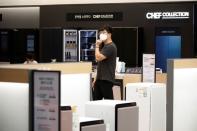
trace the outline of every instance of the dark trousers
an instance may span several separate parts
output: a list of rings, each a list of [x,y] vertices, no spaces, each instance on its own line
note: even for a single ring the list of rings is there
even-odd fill
[[[96,80],[93,90],[93,100],[100,100],[104,98],[105,99],[113,99],[113,89],[112,91],[113,84],[112,82],[104,80]]]

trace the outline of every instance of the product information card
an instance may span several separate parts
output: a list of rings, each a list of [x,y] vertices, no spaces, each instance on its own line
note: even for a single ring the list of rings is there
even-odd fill
[[[145,82],[150,82],[154,83],[155,81],[155,54],[143,54],[143,66],[142,81]]]
[[[33,89],[33,114],[33,131],[59,131],[60,126],[59,124],[60,117],[59,119],[60,107],[60,72],[58,71],[33,71],[33,85],[32,83]]]

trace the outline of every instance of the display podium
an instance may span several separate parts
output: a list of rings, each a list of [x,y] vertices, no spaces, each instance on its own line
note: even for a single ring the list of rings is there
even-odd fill
[[[11,82],[13,83],[5,82],[0,82],[0,101],[1,105],[0,112],[0,131],[28,131],[29,127],[28,125],[29,117],[29,94],[28,96],[29,89],[29,85],[26,83],[19,83]]]
[[[126,85],[126,100],[129,101],[136,101],[139,108],[139,131],[166,131],[166,85],[162,83],[130,83]]]
[[[167,63],[167,77],[168,75],[167,84],[167,121],[166,119],[167,125],[167,131],[197,131],[197,126],[196,122],[197,118],[197,110],[196,112],[197,107],[196,103],[197,97],[196,93],[197,77],[197,60],[196,58],[192,58],[190,59],[169,59]]]
[[[95,118],[85,117],[81,117],[79,118],[80,126],[80,131],[106,131],[106,125],[105,125],[103,120],[101,119]]]
[[[106,127],[107,131],[138,131],[138,107],[137,107],[135,102],[130,102],[115,100],[100,100],[98,101],[91,101],[86,103],[85,108],[85,115],[88,117],[95,117],[103,119],[106,125]]]
[[[72,111],[70,106],[62,106],[61,109],[61,131],[72,131]]]

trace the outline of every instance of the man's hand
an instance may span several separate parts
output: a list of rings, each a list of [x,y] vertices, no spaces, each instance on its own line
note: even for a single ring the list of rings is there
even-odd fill
[[[96,46],[99,47],[100,47],[100,46],[102,42],[102,40],[98,40],[100,39],[96,40]]]
[[[96,80],[95,78],[92,83],[92,88],[94,88]]]

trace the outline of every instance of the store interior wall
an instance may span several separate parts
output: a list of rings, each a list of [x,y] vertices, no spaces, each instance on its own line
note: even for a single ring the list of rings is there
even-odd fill
[[[4,61],[12,63],[22,63],[26,60],[25,59],[26,54],[30,53],[34,54],[35,59],[39,58],[39,33],[40,7],[9,7],[11,8],[5,7],[7,8],[0,8],[1,19],[0,26],[0,61]]]
[[[18,1],[14,0],[1,0],[0,3],[1,6],[14,6],[31,5],[45,5],[62,4],[91,4],[98,3],[96,4],[101,3],[125,3],[142,2],[166,2],[183,1],[187,1],[185,0],[112,0],[108,1],[104,0],[96,1],[98,0],[82,0],[84,1],[78,0],[74,0],[70,1],[66,0],[16,0]],[[186,0],[189,1],[196,1],[194,0]]]
[[[50,27],[75,28],[91,28],[95,29],[104,24],[109,24],[113,27],[142,27],[144,32],[143,41],[144,39],[143,52],[146,53],[154,53],[155,33],[155,27],[179,27],[181,31],[182,41],[182,50],[181,57],[185,58],[194,56],[193,41],[193,3],[167,3],[159,4],[161,3],[153,4],[130,4],[100,4],[78,5],[68,5],[46,6],[41,6],[40,11],[40,27]],[[66,21],[66,14],[74,12],[74,13],[95,12],[114,12],[114,11],[123,13],[123,21]],[[152,11],[190,11],[190,19],[184,20],[146,20],[146,13]]]
[[[155,27],[176,27],[180,28],[181,32],[182,43],[181,50],[181,58],[190,58],[195,56],[194,47],[194,42],[195,38],[193,32],[195,28],[193,26],[193,9],[194,5],[192,2],[188,2],[182,3],[174,2],[172,3],[129,3],[125,4],[125,3],[119,4],[121,3],[111,4],[84,4],[62,5],[50,5],[35,7],[39,9],[39,14],[38,11],[34,11],[35,14],[37,14],[35,19],[30,22],[35,21],[36,24],[33,27],[32,24],[27,27],[31,28],[39,26],[39,29],[46,28],[76,29],[95,29],[99,28],[102,24],[109,24],[113,27],[139,27],[143,29],[143,37],[140,39],[143,39],[143,43],[142,52],[145,53],[155,53]],[[68,21],[66,17],[66,13],[87,13],[90,12],[121,12],[123,15],[123,19],[115,21]],[[146,13],[155,11],[186,11],[190,12],[190,18],[185,20],[150,20],[146,19]],[[42,43],[42,37],[40,37],[39,50],[38,51],[41,55],[43,50],[48,48],[47,43]],[[56,42],[57,48],[53,48],[54,52],[58,52],[62,46],[62,41],[60,40]],[[23,15],[28,19],[30,19],[31,15]],[[2,13],[2,20],[0,24],[2,24],[4,20],[4,16]],[[25,21],[19,23],[24,26]],[[7,26],[1,25],[0,28],[3,28]],[[11,23],[9,27],[14,28]],[[17,22],[18,20],[16,17],[15,21]],[[22,16],[18,14],[19,18]],[[56,59],[61,59],[60,57]],[[10,7],[11,9],[14,7]],[[128,52],[132,50],[128,50]],[[26,22],[29,24],[31,23]],[[32,7],[27,7],[30,8]]]
[[[14,7],[10,8],[0,8],[0,13],[2,17],[0,24],[0,29],[4,29],[7,28],[11,29],[20,28],[39,28],[39,18],[40,8],[38,7]]]

